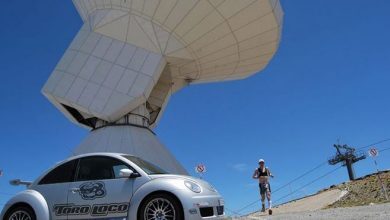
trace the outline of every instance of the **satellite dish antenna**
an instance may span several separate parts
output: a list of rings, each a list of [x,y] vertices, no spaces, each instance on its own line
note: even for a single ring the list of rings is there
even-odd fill
[[[245,78],[264,69],[277,50],[280,39],[283,13],[278,0],[229,0],[225,1],[181,0],[130,1],[118,0],[72,0],[84,23],[41,91],[69,120],[91,130],[90,134],[75,150],[76,154],[101,151],[129,153],[153,162],[173,173],[188,174],[185,170],[155,136],[152,130],[158,123],[171,95],[189,84],[225,81]]]

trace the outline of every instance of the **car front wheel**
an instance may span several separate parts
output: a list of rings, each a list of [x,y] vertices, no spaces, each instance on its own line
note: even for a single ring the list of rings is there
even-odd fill
[[[33,210],[30,208],[26,206],[20,206],[14,208],[8,213],[4,219],[7,220],[36,220],[36,218]]]
[[[147,198],[141,207],[139,214],[139,219],[144,220],[180,220],[184,219],[182,209],[180,204],[177,199],[172,196],[168,194],[156,194]]]

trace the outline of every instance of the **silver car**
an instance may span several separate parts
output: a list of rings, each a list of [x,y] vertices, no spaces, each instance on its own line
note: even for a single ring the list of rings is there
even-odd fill
[[[94,153],[76,156],[68,159],[58,164],[28,186],[27,190],[22,191],[9,200],[2,211],[0,219],[13,220],[22,219],[26,220],[67,219],[102,219],[159,220],[220,219],[224,219],[224,201],[218,192],[209,184],[202,180],[188,176],[176,175],[169,174],[155,165],[134,156],[115,153]]]

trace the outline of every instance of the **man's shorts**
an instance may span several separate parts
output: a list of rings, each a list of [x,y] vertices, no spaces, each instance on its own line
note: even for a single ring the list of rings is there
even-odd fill
[[[271,194],[271,188],[269,183],[263,183],[265,184],[259,183],[260,192],[261,194],[265,194],[267,192],[267,188]]]

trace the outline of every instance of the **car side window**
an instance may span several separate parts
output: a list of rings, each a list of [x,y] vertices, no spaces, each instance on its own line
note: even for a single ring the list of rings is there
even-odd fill
[[[95,156],[93,157],[82,158],[80,161],[76,181],[102,180],[103,179],[112,179],[119,178],[119,171],[124,168],[131,169],[128,165],[121,161],[110,157]]]
[[[74,178],[74,173],[76,165],[78,160],[77,159],[65,163],[55,168],[47,174],[40,180],[39,185],[48,184],[61,183],[72,182]]]

